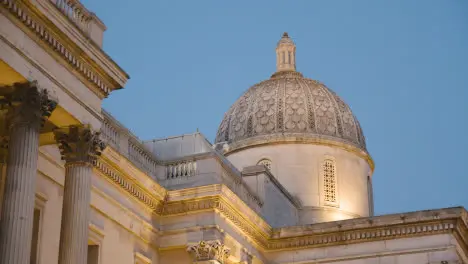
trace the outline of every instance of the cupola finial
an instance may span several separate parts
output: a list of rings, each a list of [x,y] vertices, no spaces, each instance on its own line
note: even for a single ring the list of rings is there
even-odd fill
[[[296,69],[295,51],[296,49],[294,42],[289,37],[288,33],[284,32],[282,37],[278,43],[276,49],[276,58],[277,72],[284,71],[295,71]]]

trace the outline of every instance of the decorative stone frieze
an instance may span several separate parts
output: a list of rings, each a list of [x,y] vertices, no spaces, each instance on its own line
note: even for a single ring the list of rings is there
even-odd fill
[[[411,219],[396,222],[384,216],[364,224],[355,219],[345,220],[340,223],[327,223],[315,225],[317,230],[312,232],[308,227],[301,227],[274,229],[266,231],[259,227],[261,223],[254,223],[251,219],[247,219],[228,202],[221,198],[211,197],[207,198],[169,202],[164,205],[163,214],[165,216],[192,213],[199,211],[206,212],[207,209],[212,209],[221,214],[244,233],[255,244],[267,251],[272,251],[308,247],[318,247],[375,241],[418,236],[451,233],[455,232],[462,238],[468,234],[466,226],[461,219],[462,209],[454,208],[450,215],[444,216],[437,219],[430,217],[426,218],[421,216],[414,218],[415,216],[408,214]],[[353,223],[352,227],[346,226]]]
[[[71,45],[72,42],[51,23],[47,23],[40,18],[27,6],[29,1],[4,0],[0,2],[0,7],[5,9],[20,22],[28,34],[33,35],[33,39],[45,44],[49,47],[48,52],[63,59],[70,66],[80,74],[82,78],[90,82],[94,87],[93,91],[102,98],[107,96],[112,90],[120,88],[118,84],[112,83],[108,81],[109,77],[107,74],[98,71],[92,60],[76,45]]]
[[[95,162],[95,167],[100,173],[111,181],[119,186],[128,193],[153,210],[160,212],[161,210],[161,203],[166,195],[166,191],[160,186],[155,184],[150,192],[139,187],[134,182],[130,180],[128,176],[123,174],[119,172],[110,165],[109,165],[104,161],[100,159]]]
[[[217,261],[220,263],[225,263],[226,259],[230,256],[230,249],[228,248],[218,240],[212,241],[201,241],[197,243],[188,246],[187,251],[191,254],[193,258],[195,263],[202,261],[208,261],[212,260]]]
[[[78,164],[85,164],[90,166],[94,164],[105,148],[105,144],[99,139],[100,133],[98,132],[94,132],[87,126],[71,126],[69,127],[61,128],[54,131],[55,137],[58,143],[62,158],[62,159],[66,161],[66,166],[70,166]]]

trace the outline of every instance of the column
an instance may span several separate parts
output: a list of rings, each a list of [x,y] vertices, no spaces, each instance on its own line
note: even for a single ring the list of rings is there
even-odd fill
[[[9,126],[9,136],[7,166],[0,229],[0,263],[28,264],[30,260],[33,218],[34,212],[39,140],[39,132],[45,118],[49,116],[57,104],[50,99],[46,90],[40,90],[34,81],[30,83],[15,85],[13,93],[6,96],[8,111],[7,121]]]
[[[197,243],[188,246],[187,250],[193,258],[193,263],[198,264],[221,264],[225,263],[230,254],[230,250],[223,244],[218,240],[212,241],[201,241]]]
[[[7,155],[8,141],[8,137],[6,136],[0,136],[0,221],[1,219],[1,210],[3,203],[3,198],[5,183],[6,174],[5,171],[6,165],[7,159],[6,161]]]
[[[59,254],[59,264],[87,264],[88,232],[90,209],[92,166],[94,162],[101,153],[104,148],[104,144],[100,141],[98,132],[93,132],[88,126],[72,126],[54,131],[55,136],[58,143],[63,160],[65,160],[65,178],[63,202]]]

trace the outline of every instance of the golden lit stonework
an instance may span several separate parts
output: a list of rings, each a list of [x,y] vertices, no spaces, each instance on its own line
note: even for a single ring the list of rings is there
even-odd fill
[[[372,187],[374,163],[369,155],[361,126],[348,105],[334,92],[322,83],[307,78],[297,70],[296,42],[286,32],[270,47],[276,58],[276,70],[269,79],[250,87],[227,111],[219,127],[214,145],[199,132],[161,139],[141,140],[102,107],[102,99],[125,86],[129,76],[102,49],[106,25],[79,0],[5,0],[0,3],[0,263],[25,264],[152,264],[223,264],[384,263],[407,264],[432,263],[455,264],[468,263],[468,213],[463,207],[458,207],[374,216]]]
[[[216,261],[221,264],[225,263],[225,261],[229,256],[230,250],[223,245],[220,241],[217,240],[213,241],[201,241],[193,245],[188,246],[187,250],[193,257],[195,262],[212,261]]]
[[[62,158],[62,159],[66,161],[68,165],[77,164],[86,164],[93,165],[104,149],[105,145],[103,141],[101,141],[99,132],[93,132],[88,126],[71,126],[69,127],[62,128],[54,130],[55,137],[58,143]]]

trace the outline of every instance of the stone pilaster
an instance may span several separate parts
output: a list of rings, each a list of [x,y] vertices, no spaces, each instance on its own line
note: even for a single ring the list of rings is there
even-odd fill
[[[7,166],[0,229],[0,263],[28,264],[30,260],[33,218],[35,201],[35,194],[39,140],[39,131],[44,121],[56,107],[56,103],[49,99],[48,91],[39,89],[34,81],[26,84],[15,84],[12,94],[5,95],[4,107],[8,108],[8,149]]]
[[[189,252],[193,258],[193,263],[200,264],[222,264],[226,261],[230,254],[230,250],[223,244],[217,240],[212,241],[201,241],[197,243],[189,245],[186,252]]]
[[[90,209],[91,186],[92,168],[93,164],[104,148],[104,144],[100,141],[98,132],[93,132],[89,127],[83,126],[72,126],[54,131],[55,136],[59,146],[63,160],[65,160],[65,179],[61,226],[59,256],[59,264],[87,264],[88,232]]]

